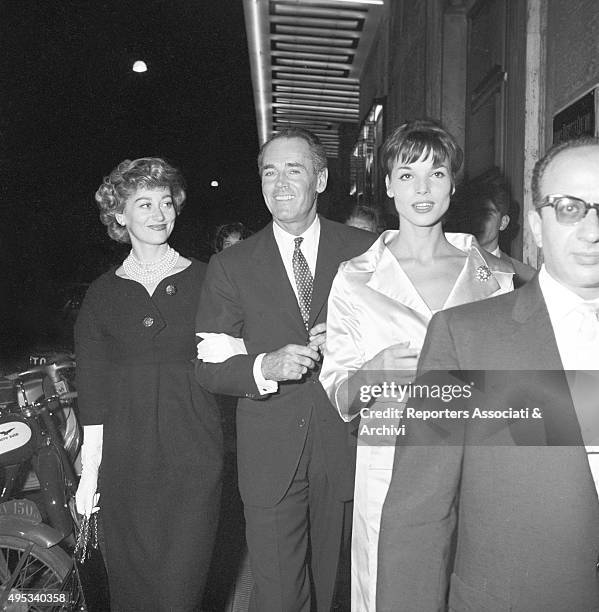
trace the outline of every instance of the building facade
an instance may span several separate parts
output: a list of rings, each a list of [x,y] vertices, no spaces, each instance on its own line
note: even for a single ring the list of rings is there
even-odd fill
[[[385,193],[381,188],[382,170],[374,165],[379,147],[387,134],[407,119],[426,116],[439,119],[458,140],[466,153],[461,180],[469,181],[496,171],[504,176],[511,190],[516,229],[509,246],[512,254],[536,266],[541,259],[524,219],[532,206],[530,183],[534,164],[553,142],[573,136],[597,133],[596,116],[599,80],[599,3],[588,0],[396,0],[386,3],[360,82],[360,115],[362,119],[357,142],[339,152],[340,161],[360,166],[350,174],[354,183],[347,187],[369,203],[385,206]],[[362,157],[356,147],[372,123],[373,109],[379,108],[377,122],[383,126],[371,130],[373,137]],[[369,169],[378,176],[368,176]]]

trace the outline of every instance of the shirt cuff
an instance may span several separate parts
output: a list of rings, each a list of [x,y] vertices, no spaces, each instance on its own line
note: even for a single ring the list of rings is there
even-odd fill
[[[263,359],[266,353],[262,353],[257,356],[254,362],[253,371],[253,375],[260,395],[265,395],[274,393],[278,391],[278,382],[271,380],[264,379],[261,368]]]

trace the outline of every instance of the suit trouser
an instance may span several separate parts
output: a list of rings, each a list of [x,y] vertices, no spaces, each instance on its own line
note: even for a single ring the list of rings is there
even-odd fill
[[[331,484],[327,476],[323,450],[317,428],[318,421],[312,416],[309,423],[305,444],[292,483],[281,501],[273,507],[260,507],[244,505],[246,524],[246,535],[252,571],[255,583],[250,604],[250,612],[329,612],[332,603],[339,560],[343,525],[344,504],[333,496]]]

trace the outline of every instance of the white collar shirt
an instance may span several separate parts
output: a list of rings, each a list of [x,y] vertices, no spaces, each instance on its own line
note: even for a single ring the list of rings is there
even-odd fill
[[[548,311],[563,366],[567,373],[567,377],[584,441],[586,445],[587,456],[596,489],[599,495],[599,431],[599,418],[596,400],[599,383],[599,321],[596,316],[585,318],[580,309],[599,309],[599,300],[586,301],[553,278],[543,265],[539,273],[539,283]]]
[[[553,278],[542,265],[539,275],[539,283],[547,308],[553,329],[562,363],[565,370],[599,370],[599,338],[594,338],[582,324],[579,308],[585,305],[599,307],[599,300],[586,301]]]
[[[295,239],[299,237],[303,238],[300,248],[306,260],[313,278],[314,278],[318,251],[321,225],[317,214],[315,220],[305,232],[298,236],[288,233],[273,220],[273,232],[289,281],[298,300],[298,295],[293,268],[292,260],[295,247]]]

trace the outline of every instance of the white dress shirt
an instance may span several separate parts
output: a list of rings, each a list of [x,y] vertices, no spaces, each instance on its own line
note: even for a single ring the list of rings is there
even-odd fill
[[[562,363],[565,370],[599,370],[599,348],[598,339],[593,337],[583,319],[579,308],[586,305],[599,307],[599,300],[586,301],[553,278],[547,271],[543,263],[539,275],[539,283],[547,308],[553,329]]]
[[[283,229],[275,222],[273,222],[273,234],[284,264],[286,272],[299,304],[298,294],[293,269],[292,259],[295,248],[295,239],[299,237],[303,238],[300,248],[306,260],[313,278],[314,278],[319,243],[320,231],[320,221],[317,215],[315,220],[303,234],[296,236],[287,232]]]
[[[586,405],[589,398],[595,399],[599,390],[598,372],[599,368],[599,320],[594,316],[584,316],[585,309],[599,308],[599,300],[586,301],[553,278],[542,265],[539,275],[539,283],[548,311],[562,363],[566,371],[574,372],[574,376],[567,376],[574,401],[581,390],[581,381],[586,387],[582,401]],[[599,451],[596,418],[593,413],[599,410],[598,402],[591,401],[591,405],[581,410],[577,403],[577,412],[583,436],[588,432],[586,450],[596,488],[599,495]],[[585,432],[585,421],[590,421],[588,428]]]

